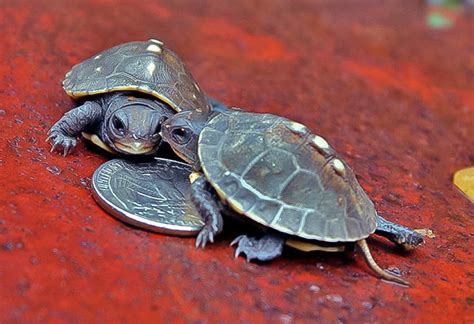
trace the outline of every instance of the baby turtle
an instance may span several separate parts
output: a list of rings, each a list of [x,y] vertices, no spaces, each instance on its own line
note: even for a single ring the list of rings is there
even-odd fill
[[[315,242],[324,245],[340,245],[353,242],[360,248],[369,266],[384,279],[406,285],[409,283],[381,269],[372,258],[365,239],[375,231],[406,247],[413,247],[423,242],[423,236],[415,231],[387,221],[377,215],[374,205],[358,183],[352,170],[338,155],[325,139],[312,133],[303,125],[275,115],[251,113],[235,110],[230,110],[219,113],[190,111],[178,113],[163,123],[162,131],[163,140],[169,143],[174,151],[197,170],[192,180],[192,200],[205,221],[205,225],[197,237],[196,246],[203,247],[223,230],[223,220],[220,212],[222,203],[236,212],[265,227],[270,232],[259,239],[241,235],[231,244],[237,244],[236,256],[244,252],[248,259],[270,260],[281,255],[285,241],[297,239],[306,242]]]
[[[63,83],[63,88],[70,97],[81,100],[81,104],[67,113],[49,129],[47,141],[52,141],[52,151],[57,147],[62,147],[65,156],[77,144],[76,137],[82,133],[84,137],[108,151],[124,154],[153,154],[162,140],[159,134],[162,122],[176,112],[186,109],[207,111],[211,109],[206,97],[187,68],[177,55],[163,45],[161,41],[150,39],[150,40],[125,43],[106,50],[76,65],[67,73]],[[213,101],[214,106],[220,104]]]

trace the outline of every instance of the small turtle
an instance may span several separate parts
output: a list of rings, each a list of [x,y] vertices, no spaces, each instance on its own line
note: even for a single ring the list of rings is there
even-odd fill
[[[392,223],[377,215],[374,205],[358,183],[352,170],[338,155],[325,139],[312,133],[303,125],[275,115],[251,113],[235,110],[230,110],[219,113],[213,112],[182,111],[164,122],[162,129],[163,140],[169,143],[174,151],[192,166],[195,171],[192,181],[192,200],[206,223],[197,238],[196,247],[203,247],[224,229],[221,209],[225,206],[265,227],[270,232],[259,239],[241,235],[232,244],[237,244],[236,257],[241,253],[245,253],[248,259],[269,260],[281,255],[284,244],[298,240],[304,243],[312,242],[325,246],[339,246],[354,242],[361,250],[369,266],[384,279],[407,285],[406,281],[382,270],[373,259],[365,240],[371,234],[376,232],[407,248],[414,247],[424,242],[423,235],[400,225]]]
[[[70,97],[82,100],[81,105],[68,112],[49,129],[47,141],[52,141],[52,151],[57,147],[62,147],[65,156],[77,144],[76,137],[82,133],[84,137],[108,151],[124,154],[153,154],[161,143],[160,131],[161,123],[175,112],[187,109],[202,111],[209,111],[212,107],[189,71],[177,55],[163,45],[161,41],[150,39],[150,40],[125,43],[106,50],[76,65],[67,73],[63,83],[63,88]],[[218,102],[211,100],[211,105],[220,106]]]

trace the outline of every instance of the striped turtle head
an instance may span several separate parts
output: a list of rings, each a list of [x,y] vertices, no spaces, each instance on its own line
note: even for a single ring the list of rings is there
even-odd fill
[[[137,98],[130,96],[125,100],[118,100],[110,105],[102,127],[102,135],[104,142],[116,151],[123,154],[133,155],[142,154],[151,154],[155,153],[161,143],[161,138],[160,134],[162,122],[170,117],[174,111],[166,105],[153,99],[143,98]]]

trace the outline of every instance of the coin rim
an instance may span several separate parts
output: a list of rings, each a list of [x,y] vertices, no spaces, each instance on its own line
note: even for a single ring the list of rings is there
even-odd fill
[[[114,205],[107,200],[95,184],[101,171],[111,164],[117,163],[117,161],[134,164],[124,159],[112,159],[99,166],[93,173],[91,186],[92,190],[92,194],[98,205],[102,207],[104,210],[115,218],[127,224],[143,229],[162,234],[181,236],[195,236],[201,229],[201,227],[197,228],[189,226],[173,225],[156,222],[150,220],[133,214],[128,211]],[[165,161],[180,164],[183,166],[192,170],[191,166],[185,163],[170,159],[160,158],[155,157],[154,161]],[[138,162],[141,163],[154,163],[152,162]]]

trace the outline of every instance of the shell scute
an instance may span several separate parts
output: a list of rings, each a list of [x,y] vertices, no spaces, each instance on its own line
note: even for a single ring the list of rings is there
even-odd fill
[[[274,180],[279,179],[287,179],[292,173],[296,172],[296,167],[292,162],[290,153],[278,150],[269,150],[254,158],[250,163],[251,167],[247,170],[244,170],[244,173],[240,174],[242,180],[264,196],[273,197],[278,197],[281,190],[279,184]]]
[[[297,206],[304,208],[314,208],[315,203],[321,196],[324,191],[319,183],[318,177],[308,172],[297,172],[290,178],[286,178],[286,182],[280,186],[280,199],[288,205]]]
[[[197,84],[190,72],[175,53],[153,40],[142,42],[132,42],[119,45],[104,51],[76,65],[67,73],[63,82],[63,87],[67,94],[74,98],[85,96],[89,94],[99,94],[117,91],[139,91],[154,96],[170,105],[174,109],[178,111],[185,109],[194,109],[205,111],[210,109],[204,94],[196,85]]]
[[[259,199],[261,200],[258,200],[250,211],[249,214],[254,215],[258,215],[259,218],[263,221],[268,224],[270,224],[275,217],[279,212],[282,207],[283,206],[279,203],[275,201],[271,201],[265,200]],[[256,218],[254,217],[256,216],[252,217],[250,218]]]
[[[372,203],[358,183],[352,171],[334,151],[328,157],[314,146],[314,136],[302,127],[283,118],[271,115],[234,111],[217,115],[206,126],[200,134],[199,145],[198,152],[204,173],[213,186],[237,211],[258,222],[281,232],[305,238],[329,242],[351,242],[365,238],[375,231],[377,214]],[[225,122],[228,126],[226,130],[215,130],[216,126]],[[330,146],[319,140],[318,144],[332,150]],[[223,173],[224,177],[217,181],[217,175]],[[339,161],[334,168],[334,159]],[[220,141],[214,140],[217,135]]]
[[[247,212],[253,208],[257,201],[257,196],[252,192],[248,189],[244,188],[241,187],[231,198],[236,201],[237,201],[241,204],[241,208],[240,212],[243,213]]]
[[[275,223],[275,226],[280,227],[291,230],[292,232],[297,233],[304,222],[307,211],[301,209],[284,207]]]

